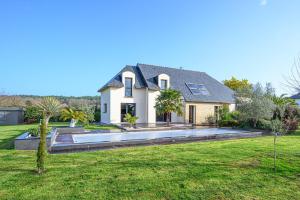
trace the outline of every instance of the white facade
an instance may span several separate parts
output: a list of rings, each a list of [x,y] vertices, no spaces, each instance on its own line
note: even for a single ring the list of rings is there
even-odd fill
[[[155,100],[159,93],[159,91],[149,91],[147,88],[137,89],[134,87],[135,83],[135,73],[128,71],[122,72],[122,81],[125,86],[125,78],[132,78],[132,97],[125,97],[125,87],[118,88],[114,88],[110,87],[105,90],[101,92],[101,123],[121,123],[121,104],[127,103],[131,103],[135,104],[135,113],[138,118],[137,123],[156,123],[156,112],[154,107],[155,105]],[[105,112],[105,103],[107,106],[107,112]]]
[[[136,78],[134,73],[130,71],[124,71],[121,75],[121,79],[124,86],[122,87],[108,87],[101,91],[101,122],[109,124],[117,124],[122,123],[122,103],[123,105],[123,113],[124,111],[124,104],[129,104],[135,106],[135,114],[138,118],[137,123],[156,123],[157,119],[155,107],[156,99],[160,92],[156,90],[150,90],[147,88],[135,88],[135,84]],[[187,102],[183,102],[184,106],[183,111],[183,116],[178,116],[174,113],[171,114],[171,122],[183,123],[188,121],[187,110]],[[167,88],[170,88],[170,77],[166,74],[161,74],[156,77],[158,85],[161,89],[161,80],[164,80],[164,84],[166,83]],[[126,96],[125,94],[125,78],[132,78],[132,96]],[[204,107],[205,109],[202,108],[197,111],[200,117],[205,110],[214,110]],[[230,111],[235,110],[235,105],[230,103],[229,107]]]

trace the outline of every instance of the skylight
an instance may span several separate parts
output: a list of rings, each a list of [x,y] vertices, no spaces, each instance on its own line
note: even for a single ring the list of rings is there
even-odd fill
[[[209,96],[210,94],[207,89],[203,84],[196,84],[190,83],[186,83],[187,86],[193,95],[200,95]]]

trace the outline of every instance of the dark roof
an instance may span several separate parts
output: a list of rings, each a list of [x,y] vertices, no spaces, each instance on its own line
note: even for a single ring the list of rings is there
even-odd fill
[[[138,64],[135,66],[127,66],[120,71],[117,75],[99,90],[100,92],[108,87],[121,87],[124,85],[121,81],[121,73],[128,70],[134,72],[136,76],[136,81],[135,88],[143,88],[147,87],[151,90],[158,90],[160,89],[157,83],[157,76],[161,74],[166,74],[170,76],[170,87],[181,92],[183,97],[184,97],[185,101],[196,102],[211,102],[234,103],[234,93],[233,91],[205,73],[202,72],[180,69],[151,65],[143,64]],[[190,90],[185,83],[202,84],[209,90],[210,95],[193,95]]]
[[[104,90],[109,87],[113,87],[120,88],[124,86],[123,82],[122,84],[122,79],[121,74],[125,71],[130,71],[136,74],[135,78],[136,76],[135,84],[135,88],[142,88],[146,87],[145,83],[144,83],[142,75],[140,73],[139,69],[135,66],[126,65],[120,72],[109,81],[102,87],[97,91],[100,92]]]
[[[300,93],[293,95],[289,98],[296,99],[300,99]]]

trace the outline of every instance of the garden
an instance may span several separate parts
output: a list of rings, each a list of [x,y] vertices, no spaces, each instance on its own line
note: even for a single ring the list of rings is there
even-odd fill
[[[130,147],[100,151],[71,153],[67,154],[47,154],[45,146],[45,138],[48,128],[55,126],[75,126],[78,122],[87,129],[110,129],[115,127],[95,125],[87,122],[86,113],[81,110],[70,107],[64,107],[54,98],[45,98],[37,105],[38,113],[42,113],[40,123],[11,126],[0,126],[0,199],[137,199],[200,199],[300,199],[300,132],[298,128],[299,110],[294,101],[284,96],[278,97],[270,85],[262,86],[259,84],[236,90],[237,110],[231,113],[225,105],[220,111],[217,122],[221,126],[230,126],[268,130],[272,135],[262,137],[234,140],[185,143],[181,144],[135,147]],[[42,138],[38,151],[13,150],[13,141],[15,137],[30,129]],[[49,118],[59,115],[62,121],[71,121],[69,122],[54,122]]]
[[[65,154],[48,154],[45,163],[46,169],[44,174],[36,175],[36,151],[13,150],[13,142],[14,138],[35,125],[18,125],[16,126],[0,126],[0,199],[125,199],[183,199],[296,199],[300,198],[300,131],[296,131],[281,137],[278,141],[278,148],[277,173],[275,174],[273,168],[273,137],[269,136],[256,138],[213,142],[199,142],[182,144],[124,148],[111,150]],[[49,126],[65,126],[66,123],[50,123]]]

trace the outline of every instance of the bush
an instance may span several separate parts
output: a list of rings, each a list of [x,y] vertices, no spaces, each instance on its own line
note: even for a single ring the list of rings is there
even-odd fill
[[[260,119],[257,124],[257,128],[265,130],[271,130],[271,121],[269,120]]]
[[[229,120],[220,120],[218,123],[219,126],[222,127],[235,127],[239,126],[239,122],[236,120],[231,119]]]
[[[137,120],[138,120],[138,117],[134,116],[133,116],[129,113],[127,113],[124,118],[124,120],[130,124],[131,126],[135,125]]]
[[[216,123],[216,118],[213,116],[211,115],[207,117],[206,120],[210,126],[211,125],[212,125]]]
[[[299,123],[297,119],[287,119],[284,121],[284,125],[287,130],[292,131],[297,130],[299,125]]]
[[[235,111],[228,113],[230,114],[230,118],[236,120],[238,120],[240,116],[240,115],[239,111]]]
[[[33,137],[39,137],[40,135],[40,128],[38,127],[34,127],[36,128],[31,128],[26,131],[27,132]],[[46,130],[47,133],[51,131],[50,130],[52,129],[48,128]]]
[[[40,130],[39,129],[37,126],[36,128],[32,128],[27,130],[28,133],[33,137],[38,137],[39,135]]]
[[[300,116],[300,108],[299,110],[298,106],[289,105],[285,108],[284,115],[284,119],[290,119],[299,118]]]
[[[39,121],[41,118],[41,113],[38,107],[34,106],[29,106],[27,107],[26,108],[24,114],[24,118],[25,122],[30,123],[32,123],[39,122]]]
[[[230,120],[231,118],[229,110],[229,106],[227,105],[223,105],[223,106],[219,111],[219,115],[221,120]]]
[[[94,119],[96,122],[100,122],[101,118],[101,113],[100,109],[95,109],[94,118]]]

